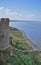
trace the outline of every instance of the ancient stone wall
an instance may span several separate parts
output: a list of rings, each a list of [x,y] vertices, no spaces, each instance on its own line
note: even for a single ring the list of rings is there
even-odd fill
[[[9,47],[9,19],[7,18],[1,18],[0,23],[0,50],[3,50]]]

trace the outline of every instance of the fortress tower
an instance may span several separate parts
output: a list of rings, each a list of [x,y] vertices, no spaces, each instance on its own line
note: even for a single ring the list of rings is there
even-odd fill
[[[1,18],[0,21],[0,50],[4,50],[8,48],[9,46],[9,19],[7,18]]]

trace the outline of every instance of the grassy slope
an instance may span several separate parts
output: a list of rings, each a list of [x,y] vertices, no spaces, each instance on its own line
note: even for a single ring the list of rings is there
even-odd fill
[[[17,48],[18,49],[24,49],[22,50],[27,49],[29,49],[27,50],[33,49],[28,43],[26,40],[25,36],[24,36],[22,31],[18,30],[14,30],[10,31],[10,36],[12,37],[12,41],[11,45]]]
[[[9,58],[8,63],[10,63],[10,65],[41,65],[41,62],[38,61],[38,54],[37,53],[27,54],[22,53],[18,52],[15,52],[14,55]],[[27,50],[33,49],[31,48],[33,47],[29,46],[24,37],[22,31],[17,30],[13,31],[15,30],[10,31],[12,30],[9,31],[11,38],[12,36],[12,43],[10,43],[12,46],[18,49],[24,50],[25,49],[29,49]]]
[[[36,53],[29,54],[25,54],[20,52],[14,52],[13,56],[8,55],[11,54],[7,51],[8,52],[1,52],[3,53],[5,57],[4,58],[6,59],[7,65],[37,65],[41,65],[41,62],[38,61],[38,54]],[[22,32],[18,30],[10,29],[9,34],[10,38],[11,36],[10,40],[11,38],[10,43],[13,47],[19,49],[17,50],[21,50],[28,49],[29,50],[33,48],[27,44],[29,43],[25,41],[27,40],[25,39]],[[1,61],[0,64],[1,65],[6,65],[5,63],[1,64]],[[7,50],[8,50],[8,49],[7,48]]]

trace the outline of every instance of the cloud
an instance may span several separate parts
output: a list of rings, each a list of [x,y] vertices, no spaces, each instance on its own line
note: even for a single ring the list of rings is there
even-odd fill
[[[30,14],[31,15],[23,14],[21,12],[21,14],[10,10],[10,9],[4,7],[0,7],[0,13],[2,16],[0,17],[7,17],[11,19],[32,19],[34,15]]]
[[[21,14],[14,11],[12,11],[9,9],[4,7],[0,7],[0,13],[2,16],[0,17],[7,17],[11,19],[32,19],[34,15],[32,14],[28,15],[30,14],[26,15],[28,14],[22,14],[21,12]]]
[[[27,20],[41,20],[41,16],[40,15],[30,14],[19,13],[15,11],[13,11],[9,9],[4,7],[0,7],[0,19],[2,17],[11,18],[9,19],[14,19]]]
[[[21,15],[16,12],[12,11],[9,9],[2,7],[0,7],[0,12],[2,16],[3,14],[3,17],[9,17],[10,19],[13,18],[11,19],[18,18],[16,17]]]

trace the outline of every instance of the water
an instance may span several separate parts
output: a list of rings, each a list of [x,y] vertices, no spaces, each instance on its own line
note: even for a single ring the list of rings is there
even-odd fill
[[[41,22],[22,22],[18,21],[20,22],[17,21],[15,22],[10,22],[10,26],[15,27],[19,29],[24,31],[28,39],[29,38],[33,43],[34,44],[39,48],[37,49],[40,49],[41,51]]]

